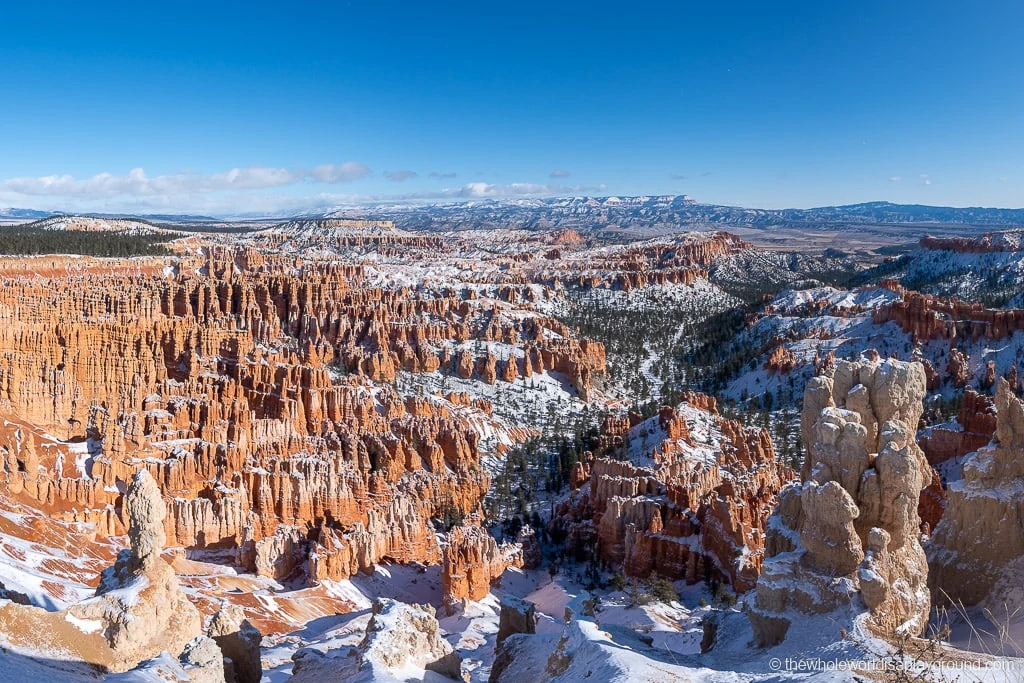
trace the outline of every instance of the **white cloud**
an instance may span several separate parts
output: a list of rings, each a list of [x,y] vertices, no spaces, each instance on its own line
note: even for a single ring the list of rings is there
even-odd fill
[[[190,172],[148,177],[142,168],[134,168],[125,175],[119,176],[104,172],[83,180],[67,174],[36,177],[18,177],[5,180],[0,187],[10,193],[25,196],[49,196],[98,200],[120,196],[140,197],[177,196],[227,191],[237,191],[275,188],[297,183],[307,179],[329,183],[352,181],[368,175],[371,171],[365,166],[355,162],[348,162],[338,165],[321,165],[307,173],[301,169],[292,169],[261,167],[234,168],[224,172],[208,174]]]
[[[227,190],[263,189],[290,184],[302,180],[303,172],[277,168],[251,167],[247,168],[235,168],[225,172],[209,175],[187,173],[150,177],[140,168],[133,169],[125,176],[116,176],[109,173],[101,173],[90,178],[78,179],[70,175],[58,175],[14,178],[4,181],[3,187],[9,191],[31,196],[59,196],[93,198],[101,198],[121,195],[146,196],[202,193]]]
[[[303,211],[328,210],[335,206],[379,203],[449,201],[472,199],[590,194],[605,191],[606,185],[590,186],[524,182],[492,183],[477,181],[438,190],[400,194],[308,192],[320,184],[336,184],[357,180],[371,174],[370,168],[355,162],[319,166],[309,170],[260,167],[238,168],[212,175],[186,171],[170,175],[148,176],[141,167],[119,176],[107,173],[85,178],[63,175],[13,178],[0,182],[0,205],[56,211],[101,212],[135,214],[158,213],[181,213],[226,216],[235,215],[283,215]],[[382,177],[398,182],[418,176],[412,170],[385,172]],[[437,178],[455,177],[455,173],[434,172],[430,175]]]
[[[902,180],[901,176],[893,176],[888,179],[890,183],[897,183],[901,181]]]
[[[496,198],[522,196],[549,196],[569,194],[580,194],[606,190],[607,186],[603,183],[596,186],[573,185],[567,186],[557,183],[544,184],[523,182],[503,184],[496,184],[474,181],[457,188],[445,189],[440,193],[442,198]]]
[[[445,172],[433,171],[429,173],[429,177],[439,179],[450,179],[456,177],[456,172]]]
[[[923,173],[919,175],[925,185],[931,185],[931,180],[929,174]]]
[[[363,178],[371,173],[370,169],[366,166],[360,163],[354,162],[346,162],[338,165],[332,164],[321,165],[312,169],[309,173],[309,177],[317,181],[330,183],[345,182],[349,182]]]
[[[470,198],[520,196],[549,194],[553,186],[533,183],[494,184],[483,182],[472,182],[464,185],[460,188],[446,191],[447,196],[469,197]]]
[[[570,173],[568,171],[560,169],[552,170],[548,177],[552,178],[564,178],[569,177]]]

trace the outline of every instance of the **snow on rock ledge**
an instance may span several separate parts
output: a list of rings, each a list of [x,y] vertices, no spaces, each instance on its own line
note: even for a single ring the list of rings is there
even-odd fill
[[[113,671],[126,671],[166,650],[175,655],[181,653],[192,639],[201,634],[201,618],[197,610],[180,590],[174,570],[159,556],[165,540],[163,525],[166,514],[164,502],[157,484],[147,470],[138,470],[127,492],[125,505],[129,520],[130,550],[122,552],[113,567],[104,571],[95,597],[69,607],[68,614],[82,621],[99,620],[112,653],[112,660],[108,666]]]
[[[920,542],[917,506],[920,492],[931,480],[930,467],[914,439],[926,390],[925,368],[919,363],[873,360],[858,362],[841,361],[808,384],[801,419],[803,440],[807,451],[802,486],[785,490],[769,522],[766,560],[748,613],[758,645],[769,646],[782,642],[794,618],[843,610],[869,614],[869,622],[881,635],[920,634],[927,624],[930,605],[925,554]]]
[[[326,652],[311,648],[300,649],[293,657],[294,665],[292,682],[297,683],[327,680],[364,681],[403,681],[411,678],[422,680],[428,670],[452,679],[462,680],[461,660],[452,647],[441,635],[434,608],[430,605],[408,604],[386,598],[380,598],[373,604],[373,615],[368,624],[366,634],[358,648],[345,652],[330,651]]]
[[[990,596],[994,587],[1007,581],[1014,561],[1024,557],[1024,403],[1015,397],[1009,383],[1000,377],[996,396],[997,426],[993,442],[969,456],[963,467],[963,478],[950,484],[945,512],[928,547],[931,586],[937,602],[953,601],[969,605],[983,603],[988,596],[1002,602],[1007,596]]]

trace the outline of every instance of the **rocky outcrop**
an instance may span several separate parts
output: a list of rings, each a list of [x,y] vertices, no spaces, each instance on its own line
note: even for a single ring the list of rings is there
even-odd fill
[[[523,567],[523,547],[513,543],[499,544],[475,519],[466,524],[454,528],[448,533],[447,544],[444,548],[441,574],[444,604],[449,613],[453,613],[457,604],[463,599],[482,600],[490,591],[492,586],[510,566]]]
[[[364,637],[358,648],[340,657],[311,648],[300,649],[293,657],[293,677],[289,679],[297,683],[309,683],[326,680],[351,680],[368,681],[393,680],[401,673],[406,673],[412,669],[431,671],[454,680],[462,680],[461,660],[450,644],[441,635],[434,609],[429,605],[407,604],[382,597],[373,604],[373,612]]]
[[[769,355],[764,365],[764,369],[771,374],[782,373],[784,374],[789,372],[796,366],[796,358],[792,351],[781,344],[777,344]]]
[[[70,616],[83,622],[98,622],[110,647],[111,660],[107,667],[113,671],[126,671],[166,650],[174,656],[182,652],[190,641],[201,633],[201,621],[199,613],[180,590],[174,571],[160,556],[165,536],[163,526],[165,507],[158,487],[149,472],[141,469],[135,476],[125,498],[129,527],[130,550],[121,553],[114,567],[104,572],[95,598],[74,605],[67,611]]]
[[[504,596],[500,602],[499,625],[496,640],[496,646],[500,648],[505,639],[511,635],[518,634],[532,634],[536,632],[536,616],[534,603],[511,596]]]
[[[533,528],[528,525],[524,525],[517,535],[515,542],[521,549],[523,569],[534,569],[540,566],[543,558],[541,545]]]
[[[1016,230],[997,232],[988,232],[973,238],[959,237],[941,237],[925,236],[920,241],[921,247],[931,250],[945,250],[960,253],[988,253],[1018,251],[1024,249],[1024,232]]]
[[[234,673],[230,668],[226,670],[223,656],[220,649],[212,639],[206,636],[197,636],[186,645],[179,658],[186,673],[192,683],[225,683],[235,680]]]
[[[262,666],[260,648],[262,637],[261,632],[246,619],[240,607],[225,604],[211,619],[207,632],[208,637],[212,639],[222,654],[223,659],[229,660],[234,683],[259,683],[262,677]]]
[[[969,371],[967,359],[959,349],[954,348],[950,349],[949,358],[947,366],[947,373],[954,386],[958,388],[964,387],[967,383],[969,379]]]
[[[687,394],[679,408],[663,407],[655,417],[634,426],[635,432],[622,432],[604,441],[610,449],[620,447],[624,438],[639,439],[642,432],[649,435],[651,464],[643,466],[602,456],[574,471],[576,479],[589,478],[589,494],[579,498],[576,507],[562,506],[551,523],[553,533],[567,536],[567,545],[576,552],[590,552],[596,535],[598,555],[605,561],[621,567],[628,576],[646,577],[654,573],[669,578],[695,582],[714,575],[729,581],[738,592],[751,589],[757,578],[764,550],[764,525],[774,505],[777,492],[795,475],[777,460],[767,432],[742,427],[738,422],[718,417],[714,399],[700,394]],[[700,426],[701,440],[695,439],[688,421]],[[616,421],[605,422],[618,429]]]
[[[948,340],[952,343],[959,339],[974,341],[980,339],[1001,340],[1024,328],[1024,309],[987,308],[982,305],[946,299],[899,288],[902,298],[879,307],[873,314],[874,323],[878,324],[893,321],[919,341],[938,339]]]
[[[449,643],[441,637],[433,608],[428,605],[407,605],[386,599],[380,599],[374,603],[373,616],[369,623],[366,636],[360,647],[363,659],[373,665],[380,665],[392,670],[401,669],[409,665],[420,667],[454,679],[461,679],[461,662]]]
[[[803,483],[784,491],[768,525],[767,555],[748,614],[758,645],[773,645],[784,639],[792,621],[812,614],[865,612],[873,627],[883,636],[918,635],[927,625],[930,603],[927,587],[928,568],[919,538],[918,506],[921,490],[932,481],[931,468],[914,439],[926,392],[926,377],[922,364],[890,361],[837,362],[831,371],[812,380],[806,390],[801,418],[802,435],[807,454],[802,473]]]
[[[1000,378],[995,401],[997,424],[993,441],[968,457],[963,466],[962,479],[949,482],[945,512],[928,545],[930,583],[936,600],[943,603],[951,601],[971,605],[983,602],[1002,579],[1009,565],[1024,555],[1024,425],[1024,404],[1014,394],[1008,382]]]
[[[994,402],[991,397],[981,394],[970,388],[965,388],[960,410],[957,419],[959,429],[940,427],[934,427],[927,430],[920,436],[919,443],[931,464],[937,466],[950,460],[971,453],[988,444],[996,430],[997,416]]]

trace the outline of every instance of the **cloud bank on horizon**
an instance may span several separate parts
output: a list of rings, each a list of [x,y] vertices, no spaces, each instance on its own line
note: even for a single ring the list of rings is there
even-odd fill
[[[455,186],[397,194],[334,191],[339,184],[351,185],[374,174],[366,164],[348,161],[337,164],[324,164],[308,168],[280,168],[254,166],[207,174],[190,171],[161,175],[148,175],[143,168],[133,168],[124,176],[103,172],[90,177],[78,178],[69,174],[10,178],[0,182],[0,206],[46,210],[113,211],[128,213],[147,211],[168,211],[182,213],[211,213],[223,215],[321,210],[335,205],[380,202],[487,199],[518,197],[547,197],[559,195],[606,192],[607,185],[565,185],[559,182],[517,182],[497,183],[474,181]],[[399,183],[420,177],[416,170],[383,171],[383,178]],[[428,177],[435,180],[451,180],[457,173],[432,171]],[[561,179],[570,175],[565,170],[550,173],[551,179]]]
[[[319,212],[345,206],[397,203],[420,203],[580,195],[603,196],[614,192],[607,184],[566,184],[561,182],[571,175],[569,171],[556,169],[547,174],[548,182],[498,182],[472,181],[450,186],[442,185],[398,193],[359,190],[358,183],[376,176],[393,183],[449,181],[459,176],[455,171],[432,171],[422,174],[413,170],[382,171],[378,176],[368,165],[356,161],[291,168],[260,166],[238,167],[216,173],[201,173],[187,170],[172,174],[149,175],[139,166],[122,175],[106,172],[80,178],[70,174],[16,177],[0,180],[0,207],[52,211],[102,212],[133,214],[152,213],[203,214],[228,217],[235,216],[278,215]],[[916,184],[930,186],[934,180],[929,173],[919,173]],[[906,176],[895,175],[884,178],[889,184],[900,184]],[[672,173],[671,180],[686,180],[689,176]],[[733,203],[758,208],[782,208]],[[711,172],[704,171],[699,177],[711,176]]]

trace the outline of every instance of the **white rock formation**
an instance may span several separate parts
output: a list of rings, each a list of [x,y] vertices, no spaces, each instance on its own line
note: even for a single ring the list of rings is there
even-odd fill
[[[225,604],[212,618],[207,631],[208,636],[214,640],[225,658],[231,660],[231,671],[234,683],[259,683],[262,677],[262,666],[260,650],[262,635],[259,630],[246,619],[241,607]]]
[[[187,644],[179,659],[189,680],[193,683],[222,683],[226,681],[224,661],[221,651],[214,640],[205,636],[198,636]]]
[[[852,616],[866,612],[871,625],[882,635],[918,634],[926,627],[930,606],[925,555],[919,537],[918,497],[930,479],[930,468],[914,437],[923,410],[922,401],[927,389],[923,365],[890,360],[881,361],[838,362],[830,373],[813,379],[806,388],[801,423],[806,454],[802,485],[785,490],[769,524],[766,560],[748,613],[758,645],[773,645],[783,640],[792,621],[808,614],[821,614],[844,610]]]
[[[163,527],[165,508],[159,489],[149,472],[141,469],[134,477],[125,498],[125,504],[129,521],[130,550],[122,551],[114,566],[104,571],[95,597],[69,607],[68,613],[74,619],[99,623],[112,653],[108,668],[113,671],[125,671],[166,651],[177,657],[194,637],[201,635],[201,619],[197,610],[180,590],[176,575],[170,565],[160,558],[165,537]]]
[[[431,671],[451,679],[462,680],[461,661],[451,646],[441,635],[434,608],[430,605],[408,604],[381,597],[373,605],[373,615],[368,624],[366,634],[358,648],[345,653],[333,651],[325,652],[311,648],[300,649],[293,657],[293,682],[300,683],[327,680],[339,680],[378,683],[407,680],[413,671],[425,672]]]

